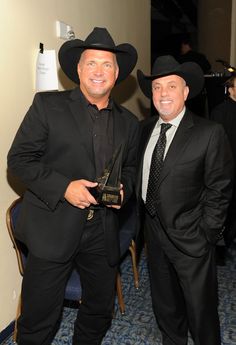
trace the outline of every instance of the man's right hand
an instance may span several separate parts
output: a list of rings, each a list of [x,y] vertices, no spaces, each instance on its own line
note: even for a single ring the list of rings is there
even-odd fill
[[[93,182],[83,179],[79,180],[71,181],[67,188],[64,196],[67,201],[74,206],[83,209],[90,206],[91,204],[96,205],[97,205],[97,203],[95,199],[89,191],[89,188],[93,188],[97,186],[97,182]]]

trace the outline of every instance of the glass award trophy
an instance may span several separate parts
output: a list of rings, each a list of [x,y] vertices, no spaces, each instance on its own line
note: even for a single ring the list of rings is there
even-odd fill
[[[121,175],[122,155],[122,144],[120,146],[113,155],[111,160],[107,166],[104,170],[102,176],[98,178],[94,181],[98,183],[97,187],[91,189],[90,191],[91,193],[99,204],[108,205],[121,205],[120,184]]]

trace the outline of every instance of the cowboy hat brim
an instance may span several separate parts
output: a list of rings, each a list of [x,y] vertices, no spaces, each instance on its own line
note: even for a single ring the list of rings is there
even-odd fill
[[[62,45],[59,51],[58,56],[60,65],[63,71],[71,80],[77,84],[81,83],[80,82],[77,70],[77,65],[80,59],[82,52],[86,49],[102,50],[107,51],[113,52],[116,56],[119,69],[119,74],[115,84],[118,84],[126,78],[131,73],[135,66],[137,62],[137,52],[135,48],[131,45],[127,43],[121,44],[114,47],[109,46],[104,44],[87,44],[83,41],[79,39],[75,39],[66,42]]]
[[[175,75],[179,76],[185,80],[186,84],[189,88],[189,92],[188,99],[193,98],[200,93],[203,87],[204,83],[204,76],[201,69],[199,65],[193,62],[188,62],[181,64],[176,68],[172,70],[167,70],[169,69],[164,70],[160,73],[155,74],[151,75],[146,75],[140,70],[137,71],[137,76],[140,87],[145,96],[152,99],[152,80],[156,79],[170,75]]]

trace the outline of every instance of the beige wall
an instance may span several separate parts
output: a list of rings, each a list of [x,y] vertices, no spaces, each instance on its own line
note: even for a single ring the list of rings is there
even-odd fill
[[[49,0],[0,0],[0,26],[1,38],[0,71],[1,80],[0,89],[1,98],[0,131],[0,250],[0,275],[1,279],[0,288],[0,332],[15,318],[16,303],[20,288],[21,279],[18,272],[16,258],[9,239],[5,223],[5,213],[8,206],[17,196],[10,186],[6,174],[6,156],[16,131],[26,111],[31,103],[35,91],[34,87],[35,73],[35,63],[38,50],[39,42],[43,43],[46,49],[58,49],[64,41],[56,37],[55,20],[61,20],[74,27],[76,37],[83,39],[91,32],[94,26],[106,26],[113,36],[116,43],[128,42],[136,46],[139,56],[137,67],[145,71],[150,70],[150,0]],[[140,105],[148,108],[148,102],[138,89],[134,78],[121,84],[114,96],[140,117]],[[120,90],[125,91],[125,97],[120,95]]]
[[[232,0],[232,6],[231,23],[231,47],[230,60],[230,64],[235,67],[236,67],[236,0]]]
[[[231,18],[233,17],[232,10],[232,0],[199,0],[198,11],[198,32],[199,50],[206,55],[210,62],[212,66],[213,71],[220,71],[224,69],[221,64],[214,60],[220,59],[225,61],[230,62],[231,46]],[[236,39],[235,38],[235,33],[232,33],[232,38]],[[234,19],[236,14],[234,12]]]

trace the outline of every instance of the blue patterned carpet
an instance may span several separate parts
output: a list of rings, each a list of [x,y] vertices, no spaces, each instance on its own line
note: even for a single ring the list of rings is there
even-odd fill
[[[140,286],[138,290],[134,289],[131,261],[128,256],[122,265],[122,271],[123,291],[125,299],[126,309],[126,313],[122,316],[119,311],[116,300],[115,313],[111,327],[103,341],[102,345],[161,345],[160,334],[152,312],[146,256],[142,254],[139,266],[140,282]],[[228,257],[226,266],[218,266],[219,292],[219,311],[221,323],[222,335],[222,345],[236,345],[236,243],[231,250]],[[64,308],[61,326],[52,344],[53,345],[70,345],[73,331],[73,324],[77,310],[68,307]],[[12,337],[6,341],[4,345],[13,345]],[[188,345],[193,345],[192,339],[189,339]]]

